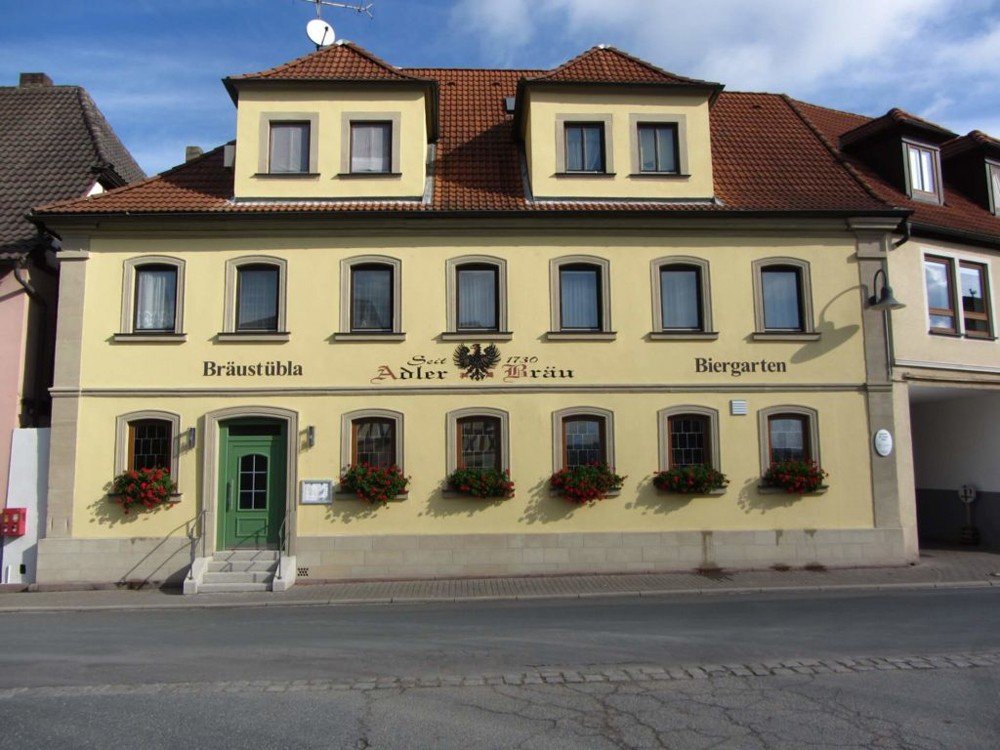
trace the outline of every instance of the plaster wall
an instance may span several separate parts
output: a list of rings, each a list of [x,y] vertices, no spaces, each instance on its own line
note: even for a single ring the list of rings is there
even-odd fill
[[[959,396],[950,399],[911,404],[911,413],[916,484],[918,488],[949,489],[956,491],[964,484],[971,484],[983,491],[1000,492],[1000,436],[996,427],[1000,424],[1000,390]]]

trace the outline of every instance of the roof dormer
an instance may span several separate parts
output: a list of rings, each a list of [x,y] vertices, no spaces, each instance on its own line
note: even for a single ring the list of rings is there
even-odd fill
[[[1000,141],[976,129],[966,135],[954,139],[943,145],[942,150],[945,177],[949,185],[994,214],[1000,216]]]
[[[843,134],[840,138],[840,147],[860,159],[899,190],[914,200],[942,204],[944,195],[941,162],[941,145],[955,137],[954,133],[942,127],[894,107],[885,114]]]
[[[591,49],[551,71],[519,81],[515,105],[515,132],[524,144],[532,197],[543,200],[619,199],[623,200],[710,201],[714,196],[710,138],[709,109],[723,86],[672,74],[614,48],[602,45]]]
[[[437,83],[404,72],[350,42],[340,42],[288,63],[262,72],[223,79],[237,107],[237,140],[234,199],[306,200],[375,198],[419,200],[426,190],[428,144],[437,138]]]

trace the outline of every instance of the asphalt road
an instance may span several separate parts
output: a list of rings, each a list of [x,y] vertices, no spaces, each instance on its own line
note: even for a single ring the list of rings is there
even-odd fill
[[[6,614],[0,617],[0,747],[71,747],[562,748],[648,747],[691,748],[1000,748],[1000,591],[987,588],[841,595],[755,595],[561,601],[163,611]]]

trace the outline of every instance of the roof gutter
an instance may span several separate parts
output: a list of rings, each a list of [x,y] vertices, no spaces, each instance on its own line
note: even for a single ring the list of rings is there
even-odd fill
[[[912,234],[925,237],[961,241],[989,248],[1000,249],[1000,235],[970,231],[917,223],[912,223]]]

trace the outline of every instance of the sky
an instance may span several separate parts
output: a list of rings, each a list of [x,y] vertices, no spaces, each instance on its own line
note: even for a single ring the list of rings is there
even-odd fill
[[[897,106],[963,134],[977,128],[1000,138],[1000,0],[601,0],[365,0],[374,4],[372,20],[348,9],[324,8],[322,16],[334,26],[338,38],[352,40],[397,66],[551,68],[596,44],[611,44],[678,74],[722,82],[728,90],[782,92],[813,103],[875,116]],[[151,175],[182,162],[187,144],[210,149],[235,137],[235,109],[221,83],[222,77],[266,69],[314,50],[303,29],[316,12],[306,0],[0,0],[0,85],[16,85],[19,71],[44,71],[57,83],[84,85],[144,170]]]

